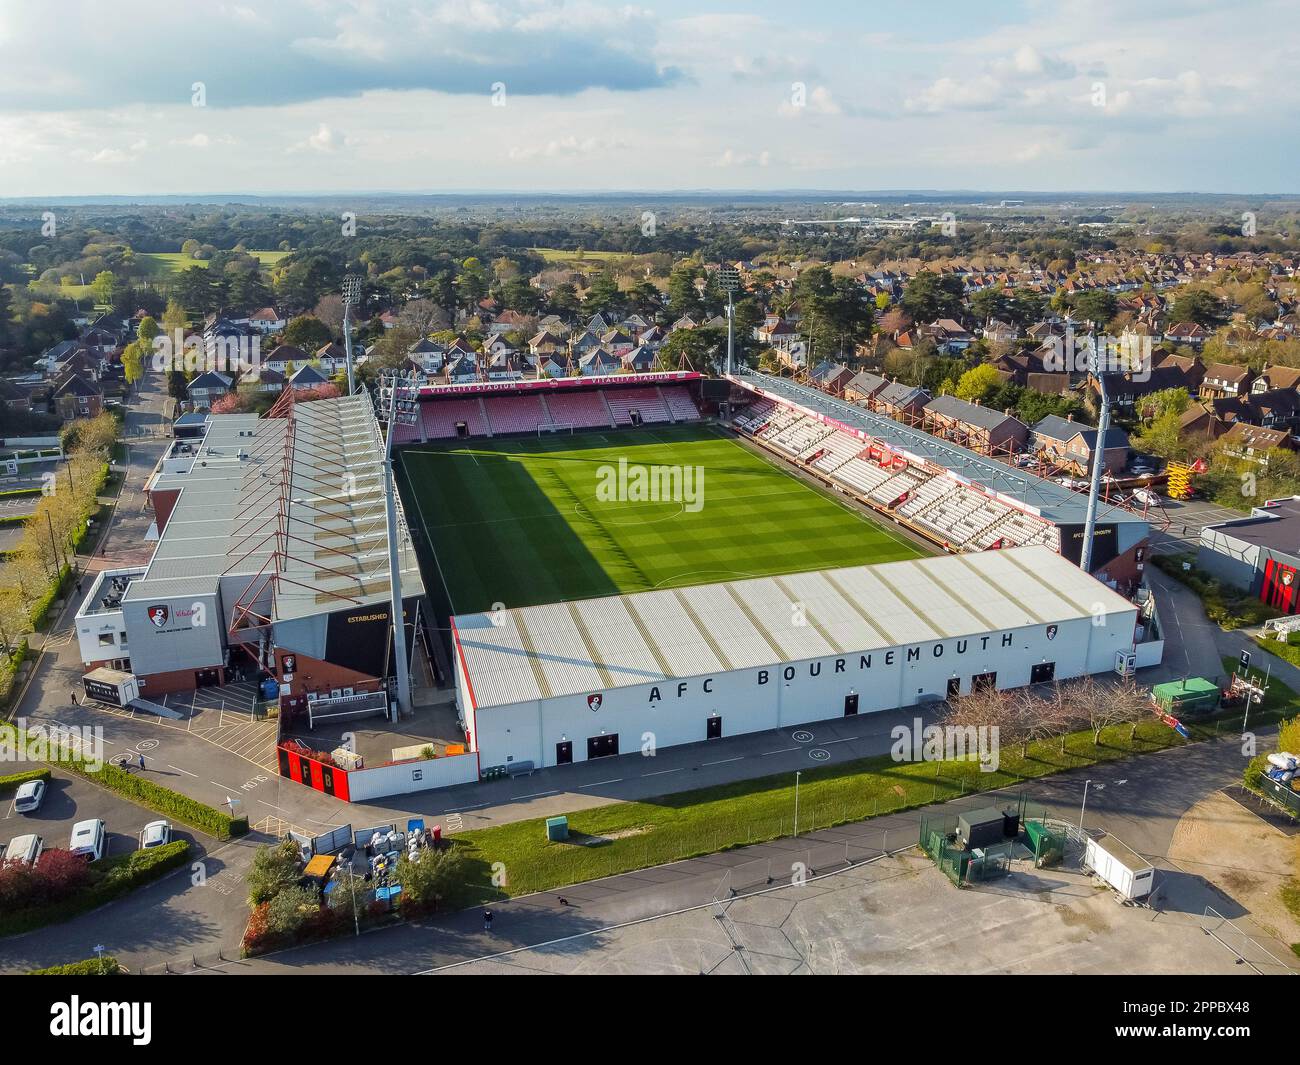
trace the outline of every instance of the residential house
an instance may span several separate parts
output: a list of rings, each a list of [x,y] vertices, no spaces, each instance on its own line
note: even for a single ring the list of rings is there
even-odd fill
[[[260,309],[251,314],[248,319],[248,326],[264,336],[280,332],[287,326],[287,319],[276,308],[268,306]]]
[[[1280,448],[1293,449],[1290,433],[1283,429],[1266,428],[1238,422],[1226,431],[1221,438],[1224,452],[1235,457],[1246,459],[1267,467],[1268,463],[1268,452]]]
[[[828,360],[818,364],[809,373],[809,378],[811,382],[823,391],[836,396],[842,395],[848,383],[853,379],[854,373],[842,364],[834,363]]]
[[[656,351],[648,345],[643,344],[622,355],[621,359],[623,368],[632,372],[641,373],[653,371],[657,363],[658,356]]]
[[[862,371],[853,376],[845,385],[843,394],[845,399],[854,402],[869,401],[882,389],[889,384],[888,380],[879,374],[866,371]]]
[[[1203,397],[1209,399],[1224,397],[1240,398],[1246,395],[1254,376],[1248,367],[1222,363],[1210,363],[1205,366],[1205,375],[1198,393]]]
[[[50,393],[51,411],[66,421],[81,417],[94,417],[103,411],[104,403],[104,394],[98,382],[75,368],[67,368],[53,382]]]
[[[564,348],[564,341],[555,333],[548,328],[544,328],[531,338],[528,343],[529,353],[534,356],[543,356],[550,355]]]
[[[275,370],[287,378],[300,366],[310,361],[308,354],[296,345],[280,344],[275,347],[263,361],[262,365]]]
[[[214,401],[232,390],[233,376],[213,370],[199,373],[186,386],[187,396],[194,410],[201,411],[210,409]]]
[[[604,376],[618,373],[622,368],[622,360],[612,352],[604,348],[598,348],[579,359],[578,364],[582,376]]]
[[[318,388],[331,383],[328,376],[310,362],[299,367],[290,378],[288,383],[294,390],[306,390]]]
[[[1033,426],[1030,438],[1030,447],[1049,461],[1072,468],[1081,474],[1091,470],[1098,443],[1098,430],[1070,417],[1062,418],[1056,415],[1049,415]],[[1102,457],[1103,469],[1113,474],[1128,466],[1130,446],[1127,434],[1121,428],[1111,427],[1108,431]]]
[[[913,424],[923,418],[924,406],[933,398],[925,389],[893,381],[877,392],[869,403],[871,409],[894,419]]]
[[[1002,411],[963,400],[951,395],[940,395],[925,405],[923,426],[926,431],[982,453],[991,454],[996,451],[1015,452],[1022,449],[1029,435],[1029,427],[1007,411]]]
[[[1164,334],[1164,340],[1174,343],[1191,345],[1197,347],[1201,345],[1211,336],[1211,332],[1198,323],[1184,323],[1175,324],[1167,328]]]

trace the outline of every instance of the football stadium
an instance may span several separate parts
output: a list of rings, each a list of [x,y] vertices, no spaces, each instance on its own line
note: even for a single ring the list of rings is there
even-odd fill
[[[481,773],[532,769],[637,750],[649,733],[658,745],[687,743],[936,700],[983,685],[1005,688],[1116,669],[1117,655],[1132,654],[1142,635],[1138,607],[1122,594],[1141,572],[1148,526],[1133,512],[1109,507],[1099,516],[1091,576],[1077,567],[1085,499],[1067,489],[791,382],[745,374],[721,383],[686,372],[527,382],[483,382],[422,388],[417,423],[401,427],[399,485],[462,723]]]

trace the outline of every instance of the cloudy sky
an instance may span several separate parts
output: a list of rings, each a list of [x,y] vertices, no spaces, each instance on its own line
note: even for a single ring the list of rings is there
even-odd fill
[[[0,0],[0,196],[470,190],[886,189],[890,188],[1299,192],[1300,6],[1293,0],[1142,0],[867,3],[835,0],[598,2],[594,0],[251,0],[246,4],[196,0]]]

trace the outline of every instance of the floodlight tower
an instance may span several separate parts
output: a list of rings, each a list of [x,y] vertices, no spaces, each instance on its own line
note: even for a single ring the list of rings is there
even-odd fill
[[[737,267],[725,265],[719,269],[719,282],[727,294],[727,319],[728,327],[725,375],[729,380],[733,370],[734,334],[734,304],[733,297],[740,284],[739,272]],[[724,417],[730,417],[730,400],[724,402]]]
[[[355,393],[355,381],[351,329],[351,309],[360,304],[361,278],[356,275],[346,275],[343,281],[342,290],[342,299],[344,311],[343,326],[345,345],[348,393],[350,395]]]
[[[1085,572],[1090,574],[1098,504],[1110,418],[1109,401],[1106,382],[1107,356],[1103,355],[1103,340],[1098,324],[1094,322],[1092,326],[1089,360],[1090,368],[1098,382],[1100,411],[1086,515],[1080,565]]]
[[[406,646],[404,611],[400,575],[399,529],[397,518],[396,493],[392,462],[392,449],[396,426],[403,424],[414,424],[418,417],[418,388],[412,379],[395,371],[381,379],[378,395],[378,411],[386,423],[383,469],[388,540],[388,559],[390,574],[390,611],[397,689],[397,714],[409,713],[412,709],[409,666]]]

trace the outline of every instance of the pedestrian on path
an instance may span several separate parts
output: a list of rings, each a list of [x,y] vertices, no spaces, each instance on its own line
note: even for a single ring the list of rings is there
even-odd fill
[[[138,754],[138,765],[140,770],[145,770],[146,766],[145,762],[145,758],[142,754]]]
[[[76,690],[74,688],[70,693],[71,701],[74,706],[78,705],[77,694]]]
[[[489,908],[483,911],[484,928],[485,932],[490,932],[492,928],[493,913]]]

